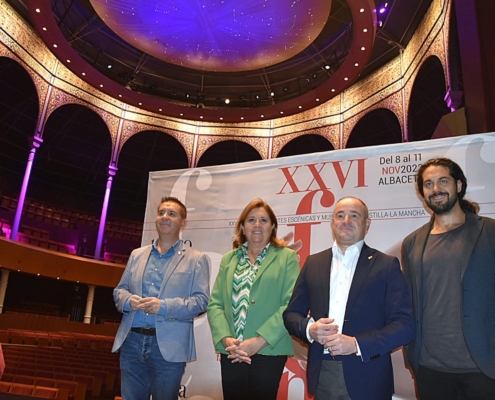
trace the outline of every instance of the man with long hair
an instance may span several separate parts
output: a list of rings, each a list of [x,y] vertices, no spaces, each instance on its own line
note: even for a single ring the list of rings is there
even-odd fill
[[[495,220],[477,215],[479,208],[478,204],[466,200],[467,179],[458,164],[448,158],[434,158],[422,165],[417,174],[417,190],[433,213],[429,222],[406,237],[402,247],[404,273],[414,306],[417,332],[415,340],[407,347],[407,359],[416,376],[418,393],[421,400],[458,400],[471,399],[484,400],[495,399]]]

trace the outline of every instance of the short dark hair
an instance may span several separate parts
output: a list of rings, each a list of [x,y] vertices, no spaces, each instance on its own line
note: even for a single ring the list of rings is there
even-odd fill
[[[258,208],[263,208],[267,213],[273,226],[270,238],[270,242],[273,246],[278,247],[284,247],[288,244],[284,240],[277,238],[278,222],[273,210],[265,201],[259,198],[251,200],[241,213],[236,224],[235,229],[235,234],[233,243],[233,247],[237,248],[243,245],[247,240],[242,228],[246,219],[248,215],[253,209]]]
[[[187,210],[185,206],[178,198],[171,196],[164,196],[166,197],[162,197],[160,202],[158,206],[158,211],[162,203],[169,202],[171,202],[176,204],[179,205],[180,209],[180,214],[183,220],[187,218]]]
[[[461,183],[461,189],[458,194],[459,202],[462,210],[471,212],[477,214],[479,211],[479,207],[478,203],[469,201],[464,198],[467,188],[467,180],[464,173],[458,164],[452,160],[447,158],[437,157],[439,158],[433,158],[427,161],[418,169],[416,182],[418,191],[424,199],[424,180],[423,175],[426,169],[432,166],[442,166],[448,169],[450,175],[454,180],[456,184],[459,180]]]

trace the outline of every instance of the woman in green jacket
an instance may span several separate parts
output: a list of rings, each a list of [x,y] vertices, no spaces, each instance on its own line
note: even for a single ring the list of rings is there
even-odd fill
[[[288,356],[293,354],[292,340],[283,324],[282,314],[287,305],[300,269],[297,255],[295,251],[285,247],[287,243],[276,236],[278,224],[276,216],[270,206],[261,199],[255,199],[246,206],[239,217],[235,230],[234,249],[223,256],[208,307],[208,318],[216,350],[221,354],[222,387],[225,400],[276,400],[280,379]]]

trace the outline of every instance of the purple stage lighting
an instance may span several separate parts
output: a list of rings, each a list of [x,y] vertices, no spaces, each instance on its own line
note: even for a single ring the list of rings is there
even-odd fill
[[[161,0],[139,1],[131,0],[89,0],[102,20],[120,37],[137,48],[155,57],[170,63],[198,70],[226,72],[251,70],[267,67],[286,60],[298,54],[311,44],[321,32],[328,20],[332,2],[328,0],[289,1],[285,0]]]

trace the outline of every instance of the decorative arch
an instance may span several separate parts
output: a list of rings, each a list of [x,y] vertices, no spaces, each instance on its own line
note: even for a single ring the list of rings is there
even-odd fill
[[[39,126],[39,122],[41,118],[42,112],[42,106],[45,102],[47,97],[48,91],[48,84],[36,73],[23,62],[23,60],[18,57],[2,44],[0,47],[0,57],[4,57],[12,60],[18,63],[19,66],[23,68],[31,79],[36,90],[37,95],[38,99],[38,107],[37,126]]]
[[[409,136],[409,141],[413,141],[430,139],[442,116],[448,114],[450,110],[444,101],[447,88],[446,83],[444,66],[436,55],[431,55],[423,61],[416,75],[410,92],[409,107],[407,111],[407,115]],[[424,130],[424,134],[419,132]]]
[[[196,153],[196,160],[199,160],[204,153],[212,146],[217,143],[224,141],[231,140],[243,142],[248,144],[256,150],[262,159],[268,159],[269,138],[261,137],[248,137],[226,136],[222,136],[198,135],[198,143]]]
[[[370,113],[379,109],[387,109],[395,115],[400,125],[402,134],[404,131],[404,125],[403,116],[404,112],[401,91],[396,91],[389,96],[374,104],[365,110],[345,120],[343,127],[343,131],[342,148],[347,148],[347,143],[351,134],[358,123]]]
[[[320,152],[331,151],[335,150],[335,149],[331,142],[322,135],[310,134],[305,134],[297,137],[288,142],[281,149],[277,156],[278,157],[298,155],[304,154],[308,154]]]
[[[101,117],[102,120],[106,125],[112,141],[112,153],[114,152],[116,144],[119,124],[120,119],[114,115],[109,113],[104,110],[84,101],[77,97],[73,96],[62,90],[56,87],[53,87],[52,92],[48,100],[49,102],[44,120],[42,123],[43,130],[48,119],[56,109],[69,104],[76,104],[90,109]]]
[[[387,108],[375,108],[368,112],[355,124],[353,129],[347,138],[346,148],[353,147],[361,147],[393,143],[400,143],[402,140],[402,133],[400,121],[396,113]],[[396,141],[384,142],[385,137],[387,139],[392,138]]]
[[[272,154],[272,158],[276,158],[284,147],[286,145],[293,140],[300,137],[307,135],[316,135],[321,136],[328,140],[335,150],[340,148],[339,131],[339,125],[335,124],[336,125],[331,125],[322,127],[317,129],[313,129],[306,131],[301,131],[281,136],[274,137],[273,141]]]
[[[211,163],[206,163],[208,165],[205,165],[205,156],[210,156],[210,152],[218,152],[218,147],[222,147],[221,154],[233,154],[228,147],[230,145],[237,147],[239,144],[242,150],[238,152],[236,147],[236,162],[245,162],[249,161],[262,160],[261,156],[257,150],[248,141],[238,140],[240,138],[230,139],[219,141],[212,145],[207,148],[203,153],[201,157],[197,159],[197,166],[208,166],[224,164],[231,164],[232,160],[227,159],[223,159],[221,164],[217,162]],[[252,159],[250,156],[258,156],[259,158]],[[239,160],[238,158],[239,154],[243,159]],[[242,156],[248,153],[248,157],[244,157]]]
[[[154,125],[154,126],[130,120],[124,120],[120,140],[118,146],[118,150],[117,161],[123,146],[131,137],[144,131],[150,131],[148,130],[158,131],[173,137],[181,144],[188,157],[188,165],[191,165],[194,145],[194,135],[165,128]]]

